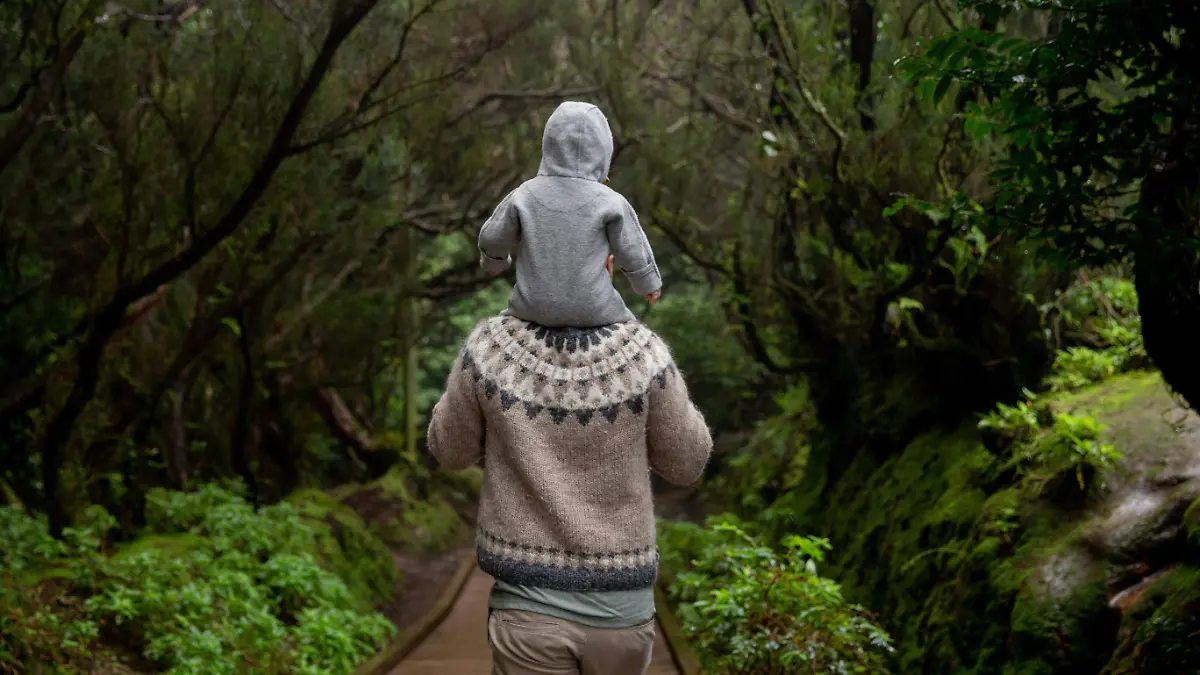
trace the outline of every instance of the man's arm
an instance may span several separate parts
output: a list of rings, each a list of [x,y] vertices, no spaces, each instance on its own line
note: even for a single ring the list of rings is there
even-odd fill
[[[648,397],[647,441],[650,467],[653,471],[675,485],[690,486],[699,480],[712,452],[713,445],[711,436],[703,416],[691,401],[682,374],[672,364],[664,374],[652,382]]]
[[[621,215],[606,223],[606,234],[616,261],[621,267],[636,293],[644,295],[661,289],[662,281],[650,244],[631,205],[622,196],[621,201]]]
[[[468,367],[463,365],[470,362],[465,348],[456,359],[452,371],[448,377],[445,391],[433,410],[428,432],[428,446],[431,453],[444,468],[455,471],[467,468],[477,463],[483,455],[485,439],[485,424],[482,410],[479,404],[472,374]]]
[[[513,202],[514,191],[508,194],[481,228],[477,242],[480,253],[481,267],[490,274],[499,274],[511,265],[511,253],[519,238],[520,232],[520,224],[518,214]]]

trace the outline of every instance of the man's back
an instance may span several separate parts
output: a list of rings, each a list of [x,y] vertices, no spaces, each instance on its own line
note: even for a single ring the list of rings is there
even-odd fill
[[[490,606],[489,631],[496,674],[515,675],[538,672],[631,674],[645,672],[653,640],[653,589],[659,564],[649,475],[652,471],[677,484],[692,484],[700,477],[713,445],[703,417],[690,401],[682,378],[662,340],[638,321],[593,328],[545,328],[508,315],[483,320],[470,335],[448,379],[446,392],[435,407],[429,430],[429,449],[447,469],[463,469],[486,457],[475,543],[480,567],[498,580]]]
[[[480,322],[460,355],[446,395],[435,409],[429,436],[430,450],[452,468],[487,455],[476,540],[482,569],[507,582],[561,590],[604,591],[652,587],[657,573],[655,524],[649,476],[652,469],[674,483],[692,483],[700,476],[712,445],[702,416],[693,406],[667,348],[653,332],[636,322],[592,329],[547,329],[510,317],[496,317]]]

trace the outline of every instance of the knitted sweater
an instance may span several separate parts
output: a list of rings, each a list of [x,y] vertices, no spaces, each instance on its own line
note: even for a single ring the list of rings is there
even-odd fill
[[[485,319],[472,331],[449,376],[446,391],[433,410],[428,436],[430,450],[443,466],[456,471],[485,460],[476,536],[480,568],[497,578],[513,584],[570,591],[607,591],[649,588],[656,582],[658,562],[650,481],[651,469],[673,484],[688,485],[699,479],[713,446],[704,418],[690,400],[683,379],[662,340],[642,324],[631,322],[596,328],[543,328],[508,315]]]

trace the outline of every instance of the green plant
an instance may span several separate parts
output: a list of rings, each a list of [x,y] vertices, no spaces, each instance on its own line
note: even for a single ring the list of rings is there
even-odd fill
[[[146,535],[138,544],[106,556],[101,545],[114,520],[101,509],[91,509],[78,527],[65,529],[63,543],[48,537],[45,521],[6,508],[0,510],[0,545],[5,545],[6,578],[14,580],[13,569],[23,570],[30,588],[42,587],[38,576],[56,570],[66,585],[44,587],[59,592],[58,602],[37,607],[23,601],[19,590],[0,593],[0,665],[16,666],[46,654],[61,664],[92,662],[91,652],[102,639],[136,648],[159,667],[173,675],[306,673],[347,674],[396,630],[384,616],[362,610],[345,581],[319,563],[316,526],[288,501],[258,509],[243,500],[237,487],[207,485],[192,493],[152,491],[147,515],[159,533]]]
[[[764,545],[732,517],[711,520],[705,529],[687,525],[664,525],[663,547],[669,551],[672,544],[682,544],[687,548],[666,553],[667,564],[693,552],[690,569],[677,571],[667,593],[678,604],[684,627],[705,666],[713,673],[768,675],[774,673],[885,673],[885,657],[892,651],[891,640],[866,610],[845,600],[838,584],[817,574],[830,543],[825,539],[797,536],[785,536],[779,549]]]
[[[1052,391],[1071,391],[1105,379],[1122,371],[1125,363],[1125,350],[1111,349],[1100,350],[1075,346],[1057,352],[1051,374],[1047,377],[1046,382]]]
[[[1035,443],[1025,447],[1025,456],[1044,466],[1059,470],[1065,468],[1074,471],[1081,490],[1084,486],[1084,468],[1089,466],[1096,469],[1108,468],[1122,456],[1112,445],[1100,442],[1099,438],[1105,427],[1090,416],[1074,416],[1067,414],[1056,414],[1053,428]]]
[[[1033,402],[1037,396],[1027,390],[1024,393],[1027,399],[1010,406],[1002,403],[997,405],[994,411],[982,416],[977,428],[993,430],[1002,433],[1015,440],[1021,440],[1029,438],[1038,432],[1040,426],[1039,413]]]

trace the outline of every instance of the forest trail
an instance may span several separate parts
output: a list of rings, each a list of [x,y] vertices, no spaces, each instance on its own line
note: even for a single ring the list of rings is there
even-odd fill
[[[391,675],[491,675],[491,654],[487,639],[487,602],[494,579],[477,568],[462,590],[449,614],[412,652],[391,671]],[[651,665],[646,675],[679,675],[678,671],[659,625]]]

